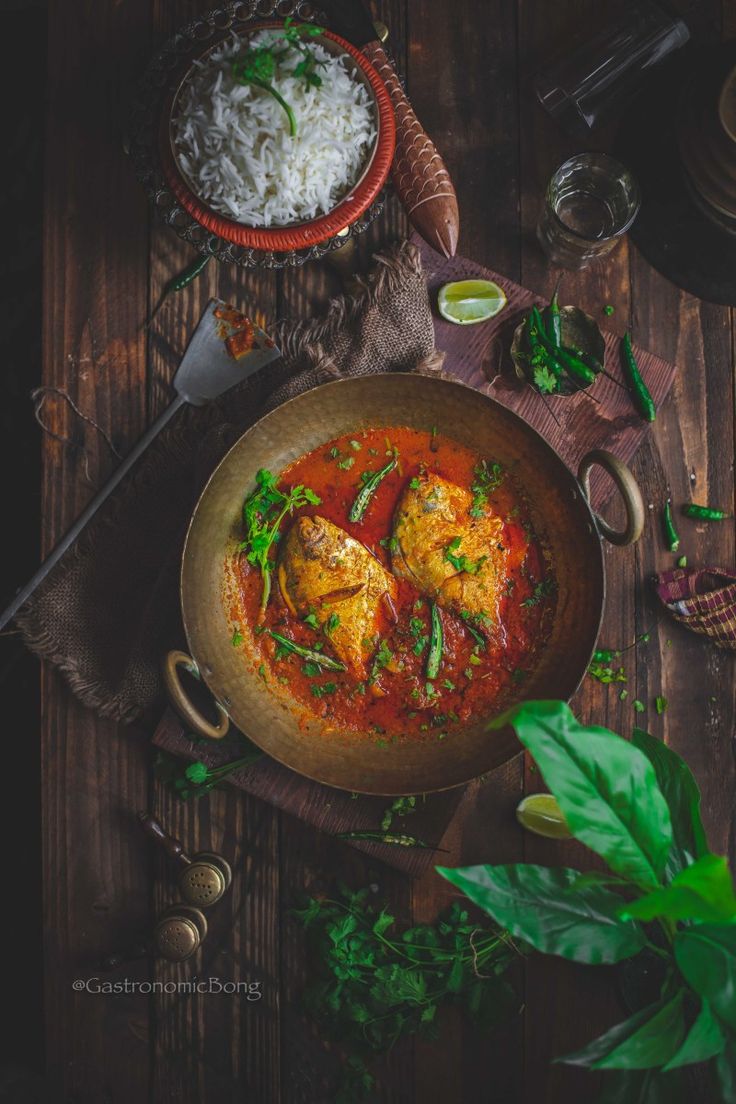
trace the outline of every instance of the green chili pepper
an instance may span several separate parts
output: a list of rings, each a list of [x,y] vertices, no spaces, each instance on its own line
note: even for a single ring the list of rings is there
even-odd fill
[[[355,523],[362,521],[369,503],[377,488],[386,475],[396,467],[397,462],[395,457],[381,469],[370,474],[359,491],[348,514],[349,520]]]
[[[669,551],[673,553],[678,551],[680,543],[680,539],[674,524],[671,505],[669,498],[665,504],[663,518],[665,535]]]
[[[559,277],[556,284],[548,309],[549,321],[549,333],[550,339],[556,348],[560,348],[562,344],[561,317],[558,296],[560,281],[561,277]]]
[[[163,293],[164,297],[173,292],[177,292],[183,290],[187,287],[197,278],[212,259],[212,254],[207,254],[199,257],[187,268],[167,283]]]
[[[318,651],[307,648],[270,629],[270,636],[278,642],[285,649],[326,669],[337,671],[346,671],[345,665],[330,657]]]
[[[185,269],[167,282],[155,307],[148,321],[147,325],[151,324],[166,300],[171,293],[185,290],[202,273],[212,259],[212,254],[205,254],[198,257]]]
[[[379,831],[363,830],[355,830],[336,833],[335,838],[346,840],[357,840],[368,841],[404,847],[413,847],[431,850],[443,850],[434,847],[415,837],[402,834],[396,834]]]
[[[441,618],[438,606],[433,602],[431,608],[431,620],[430,639],[426,667],[426,678],[432,680],[437,677],[441,661],[443,646],[443,631]]]
[[[727,519],[732,516],[724,511],[716,508],[691,503],[683,506],[682,511],[687,517],[703,520],[709,520],[714,521]]]
[[[466,629],[480,647],[485,649],[487,643],[485,637],[476,629],[465,620],[463,621]]]
[[[538,309],[534,306],[531,310],[531,316],[533,323],[539,330],[539,339],[542,346],[552,356],[574,381],[586,387],[595,382],[596,373],[578,357],[562,348],[556,348],[546,335]]]
[[[654,421],[656,417],[656,407],[649,391],[641,375],[633,351],[628,331],[624,336],[621,343],[621,352],[623,372],[635,405],[641,417],[650,422]]]

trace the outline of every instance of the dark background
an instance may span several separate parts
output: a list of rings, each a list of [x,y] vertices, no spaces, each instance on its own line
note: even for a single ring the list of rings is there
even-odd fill
[[[0,96],[6,144],[0,273],[0,466],[2,493],[0,602],[4,605],[38,562],[40,507],[40,431],[34,420],[30,394],[41,379],[41,247],[47,15],[44,0],[16,0],[2,5],[3,59],[0,69]],[[12,627],[0,636],[0,699],[3,703],[0,835],[7,865],[2,893],[2,1030],[0,1034],[0,1099],[13,1104],[25,1098],[15,1073],[43,1070],[42,993],[40,750],[39,737],[39,667]]]

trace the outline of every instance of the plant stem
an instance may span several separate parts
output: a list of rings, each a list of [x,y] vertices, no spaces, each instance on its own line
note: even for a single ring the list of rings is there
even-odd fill
[[[297,133],[297,122],[292,108],[272,85],[264,82],[260,86],[274,97],[284,110],[289,120],[290,137],[295,137]]]

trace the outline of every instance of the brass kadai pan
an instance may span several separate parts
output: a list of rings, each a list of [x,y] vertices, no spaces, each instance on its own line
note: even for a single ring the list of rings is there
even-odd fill
[[[442,433],[513,470],[515,481],[528,497],[535,526],[549,548],[558,585],[557,607],[550,635],[535,669],[519,692],[519,699],[569,699],[583,678],[597,640],[606,593],[601,537],[623,546],[638,539],[644,524],[644,508],[638,488],[629,470],[608,452],[593,452],[584,457],[576,480],[551,446],[521,418],[493,400],[459,383],[413,375],[389,374],[333,382],[296,397],[261,419],[240,438],[213,473],[195,508],[186,539],[181,574],[182,613],[191,654],[171,653],[165,663],[166,680],[174,703],[193,729],[206,736],[222,736],[231,721],[268,755],[310,778],[346,790],[385,795],[423,793],[459,785],[505,762],[520,750],[511,729],[487,732],[486,717],[455,730],[448,741],[400,741],[378,748],[370,739],[323,734],[321,719],[303,714],[288,696],[288,686],[278,691],[258,677],[255,644],[249,661],[231,643],[231,625],[224,598],[230,581],[229,558],[242,535],[241,506],[259,467],[279,472],[307,452],[336,437],[370,427],[407,426]],[[600,463],[610,472],[627,506],[627,525],[618,533],[594,515],[587,501],[589,471]],[[176,673],[183,664],[202,677],[217,702],[220,723],[209,725],[188,700]]]

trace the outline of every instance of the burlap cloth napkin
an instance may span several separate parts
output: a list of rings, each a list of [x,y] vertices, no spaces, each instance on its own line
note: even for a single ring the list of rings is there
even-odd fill
[[[736,574],[719,568],[705,567],[701,568],[677,568],[660,574],[656,581],[657,594],[664,605],[677,620],[695,632],[708,636],[719,647],[736,651]]]
[[[356,280],[349,294],[333,300],[324,318],[282,323],[274,334],[284,357],[208,408],[190,409],[151,448],[124,486],[18,615],[17,621],[28,647],[61,670],[77,697],[98,714],[128,722],[139,719],[162,699],[161,656],[173,646],[184,643],[178,600],[178,572],[183,538],[199,490],[228,448],[252,422],[281,402],[330,379],[392,371],[438,372],[443,358],[435,350],[431,312],[419,254],[413,245],[404,241],[375,256],[368,276]]]

